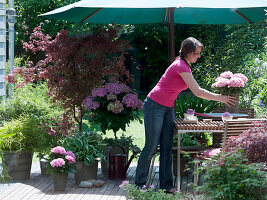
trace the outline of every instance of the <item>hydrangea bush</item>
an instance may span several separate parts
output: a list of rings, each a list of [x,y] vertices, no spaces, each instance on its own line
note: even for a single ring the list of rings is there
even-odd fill
[[[120,129],[125,130],[127,125],[133,120],[138,120],[142,122],[139,117],[139,113],[138,111],[142,109],[143,102],[138,99],[138,95],[133,92],[129,87],[123,84],[115,83],[110,83],[100,88],[94,88],[91,93],[91,95],[86,98],[83,103],[88,111],[91,111],[90,120],[96,123],[100,124],[101,129],[104,134],[108,130],[113,130],[116,139],[116,132]]]
[[[74,167],[75,162],[76,164],[76,158],[72,151],[66,151],[64,147],[58,146],[53,148],[52,147],[48,160],[47,169],[50,174],[65,173],[73,173],[75,172]]]
[[[233,74],[233,73],[229,71],[225,71],[227,72],[223,72],[217,79],[216,77],[215,83],[212,84],[212,87],[217,89],[223,94],[227,95],[235,93],[239,93],[243,87],[244,87],[246,82],[248,81],[247,77],[243,74],[239,73]]]

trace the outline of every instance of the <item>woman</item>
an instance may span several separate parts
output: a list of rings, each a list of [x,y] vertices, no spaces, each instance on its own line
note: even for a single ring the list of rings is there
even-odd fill
[[[173,187],[172,172],[171,168],[172,162],[172,150],[174,126],[174,104],[178,94],[182,91],[188,88],[191,90],[194,95],[200,98],[222,102],[228,105],[235,103],[234,97],[217,94],[208,91],[204,89],[200,88],[193,76],[189,64],[194,63],[201,57],[200,53],[202,52],[204,47],[199,41],[192,37],[189,37],[182,42],[180,52],[180,56],[170,65],[154,88],[150,92],[144,102],[143,109],[145,132],[145,145],[139,158],[136,172],[135,183],[139,188],[146,184],[150,163],[153,155],[156,151],[158,144],[160,144],[160,167],[159,171],[160,189],[165,189],[167,193],[173,193],[177,191]]]

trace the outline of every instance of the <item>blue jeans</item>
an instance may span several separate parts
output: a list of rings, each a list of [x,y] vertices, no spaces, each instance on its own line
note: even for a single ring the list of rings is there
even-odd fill
[[[135,184],[138,186],[142,186],[146,184],[147,179],[151,160],[156,151],[157,146],[160,144],[160,167],[159,171],[160,189],[170,190],[173,186],[173,176],[171,167],[172,165],[172,148],[173,142],[174,120],[174,108],[161,105],[149,98],[144,101],[143,110],[145,130],[145,145],[140,155],[136,171]]]

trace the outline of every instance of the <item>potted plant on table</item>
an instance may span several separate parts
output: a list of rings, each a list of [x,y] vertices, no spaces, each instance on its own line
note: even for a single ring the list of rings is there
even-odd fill
[[[73,173],[75,172],[74,167],[75,162],[76,164],[75,155],[70,151],[66,151],[64,147],[58,146],[51,149],[51,152],[48,158],[48,162],[47,167],[48,171],[52,176],[53,174],[54,188],[56,190],[62,190],[64,191],[66,186],[68,175],[69,173]]]
[[[98,159],[105,159],[105,157],[103,153],[103,148],[104,144],[102,142],[102,136],[96,133],[92,132],[81,132],[83,133],[78,133],[71,136],[70,137],[66,137],[63,143],[63,146],[68,150],[73,152],[76,157],[75,174],[75,180],[76,184],[80,184],[81,181],[86,181],[92,179],[97,179],[98,161]]]
[[[114,83],[110,83],[102,87],[93,89],[91,95],[84,100],[84,104],[87,110],[90,111],[90,121],[96,124],[100,124],[100,127],[103,133],[105,134],[107,130],[112,130],[114,134],[114,146],[118,146],[119,140],[116,134],[119,129],[126,131],[126,126],[128,126],[132,120],[138,120],[141,124],[142,122],[139,116],[139,112],[142,108],[143,102],[138,99],[138,95],[132,90],[124,84]],[[102,162],[102,171],[106,175],[107,163]],[[132,144],[129,144],[125,150],[125,152],[129,152],[129,146]],[[109,153],[110,149],[107,149],[106,155]],[[107,140],[109,144],[113,143],[109,140]]]
[[[228,106],[226,104],[226,111],[230,112],[231,113],[237,113],[238,109],[238,106],[239,94],[242,90],[242,89],[245,85],[248,79],[247,78],[244,74],[240,73],[233,74],[233,73],[229,71],[225,71],[227,72],[223,72],[217,79],[216,77],[215,83],[212,84],[212,87],[217,89],[220,93],[226,95],[230,95],[236,97],[236,102],[234,105]]]

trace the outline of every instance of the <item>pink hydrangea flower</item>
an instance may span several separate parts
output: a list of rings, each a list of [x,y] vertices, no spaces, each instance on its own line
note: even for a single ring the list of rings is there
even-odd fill
[[[108,92],[106,88],[94,88],[92,91],[92,96],[95,97],[105,97],[103,96],[107,95]]]
[[[61,167],[65,165],[65,163],[64,159],[60,158],[59,158],[52,160],[50,163],[50,164],[53,168],[57,167]]]
[[[70,164],[74,164],[76,161],[74,157],[68,155],[64,157],[67,159]]]
[[[221,115],[224,117],[230,117],[232,115],[228,112],[225,112]]]
[[[76,159],[76,158],[75,154],[71,151],[66,151],[65,155],[67,156],[71,156]]]
[[[110,93],[107,95],[107,100],[116,100],[117,98],[118,97],[114,94]]]
[[[192,114],[191,115],[195,113],[193,109],[187,109],[186,113],[188,114]]]
[[[222,78],[231,78],[233,75],[233,73],[229,71],[225,71],[227,72],[223,72],[220,76]]]
[[[224,87],[228,85],[230,81],[230,80],[225,78],[219,77],[220,78],[216,79],[216,87]]]
[[[93,101],[94,97],[90,96],[88,96],[83,102],[84,106],[85,104],[86,109],[90,111],[93,110],[97,110],[95,109],[99,108],[100,105],[99,102],[97,102]]]
[[[233,77],[232,79],[231,77],[229,84],[228,82],[229,87],[244,87],[245,85],[242,79],[238,77]]]
[[[138,95],[132,94],[128,94],[124,96],[122,100],[122,103],[126,105],[126,107],[129,107],[135,109],[140,109],[140,104],[143,104],[142,101],[139,100],[137,96]]]
[[[61,154],[65,154],[66,152],[65,148],[60,146],[58,146],[53,148],[52,147],[51,152]]]
[[[123,104],[118,100],[114,101],[116,102],[110,102],[107,107],[108,110],[113,112],[113,113],[117,114],[121,113],[124,109]]]
[[[113,83],[109,83],[109,84],[105,86],[107,87],[105,87],[109,93],[116,94],[116,95],[124,92],[126,93],[130,92],[131,89],[127,86],[123,84]]]
[[[233,79],[235,77],[241,78],[244,83],[245,83],[249,80],[248,79],[244,74],[240,73],[237,73],[233,75]]]

